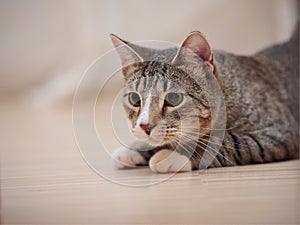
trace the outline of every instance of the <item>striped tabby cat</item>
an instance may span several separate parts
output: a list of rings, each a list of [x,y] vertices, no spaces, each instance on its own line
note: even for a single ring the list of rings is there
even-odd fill
[[[115,163],[117,168],[132,167],[139,165],[149,165],[152,171],[162,173],[184,171],[209,167],[229,166],[270,162],[298,158],[299,138],[298,134],[299,114],[299,99],[298,30],[288,42],[272,46],[250,56],[240,56],[220,51],[212,51],[208,42],[200,32],[192,32],[183,42],[179,48],[174,48],[159,50],[142,47],[122,40],[114,35],[110,35],[120,57],[123,66],[122,70],[126,83],[124,89],[123,103],[131,125],[131,130],[135,137],[140,140],[129,148],[123,147],[118,148],[114,154]],[[224,114],[213,117],[212,113],[214,109],[209,96],[214,96],[217,92],[206,85],[211,80],[215,80],[219,85],[226,109]],[[222,120],[226,122],[221,138],[214,137],[212,133],[218,129],[214,129],[214,120]],[[202,165],[203,157],[208,150],[214,159]],[[218,148],[208,146],[211,142],[217,144]]]

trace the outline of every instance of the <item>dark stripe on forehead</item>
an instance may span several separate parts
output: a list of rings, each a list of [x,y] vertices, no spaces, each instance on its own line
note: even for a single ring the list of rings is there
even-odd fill
[[[164,79],[163,82],[163,88],[164,92],[166,92],[168,88],[168,80]]]
[[[137,91],[141,81],[141,79],[140,78],[136,80],[135,87],[136,92]]]
[[[154,88],[157,78],[156,76],[152,76],[144,78],[146,79],[145,84],[144,90],[150,90],[153,86]]]
[[[158,83],[159,77],[158,76],[154,77],[156,78],[153,83],[153,87],[156,87],[157,85],[157,81]]]
[[[147,86],[146,86],[148,82],[149,77],[147,76],[146,76],[142,79],[144,79],[143,86],[144,91],[145,90]]]
[[[162,70],[163,74],[165,74],[169,71],[168,70],[165,64],[162,65]]]
[[[140,69],[134,74],[135,79],[145,79],[138,82],[137,86],[143,83],[143,87],[138,87],[141,89],[146,89],[154,85],[154,77],[161,77],[163,82],[162,88],[166,91],[170,88],[169,85],[174,84],[186,91],[187,94],[192,95],[196,99],[201,99],[202,88],[193,77],[189,75],[189,71],[185,71],[184,68],[178,68],[174,66],[167,63],[148,61],[149,62],[144,62],[140,65]],[[202,71],[198,71],[197,73],[202,73]]]

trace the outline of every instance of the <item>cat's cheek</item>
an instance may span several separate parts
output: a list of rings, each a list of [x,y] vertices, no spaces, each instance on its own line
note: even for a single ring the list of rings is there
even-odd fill
[[[165,149],[156,153],[150,160],[149,164],[150,168],[153,172],[160,173],[181,172],[187,172],[192,170],[192,165],[190,159],[186,156],[180,154],[175,151]]]

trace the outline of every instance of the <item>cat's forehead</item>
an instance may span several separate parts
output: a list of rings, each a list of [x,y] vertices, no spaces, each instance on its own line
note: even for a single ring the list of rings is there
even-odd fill
[[[173,91],[180,92],[184,92],[182,88],[177,84],[162,74],[160,73],[156,73],[158,74],[154,74],[151,76],[142,76],[131,80],[127,83],[126,88],[127,92],[134,91],[140,92],[141,93],[155,95],[159,95],[162,93]]]
[[[205,78],[206,72],[203,65],[201,65],[193,71],[188,69],[184,67],[180,67],[163,62],[150,61],[134,64],[133,63],[134,69],[131,71],[135,71],[129,78],[126,82],[125,87],[125,92],[130,92],[135,91],[146,95],[150,94],[159,96],[163,93],[168,92],[178,92],[185,93],[190,96],[193,96],[193,98],[200,99],[202,95],[202,91],[205,86],[203,81],[207,80]]]

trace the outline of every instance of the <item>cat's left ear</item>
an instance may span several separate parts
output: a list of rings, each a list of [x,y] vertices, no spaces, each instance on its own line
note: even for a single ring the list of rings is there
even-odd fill
[[[197,63],[197,57],[202,59],[205,64],[210,67],[212,71],[214,71],[213,56],[211,48],[209,44],[203,35],[203,34],[197,31],[193,31],[195,32],[190,33],[184,40],[179,48],[177,53],[172,61],[172,64],[183,64],[187,65],[195,63]]]
[[[129,65],[131,65],[139,62],[143,62],[143,58],[130,46],[128,42],[125,41],[113,34],[110,34],[110,39],[111,37],[112,42],[116,49],[120,57],[123,69],[123,74],[126,80],[134,71],[134,67]]]

